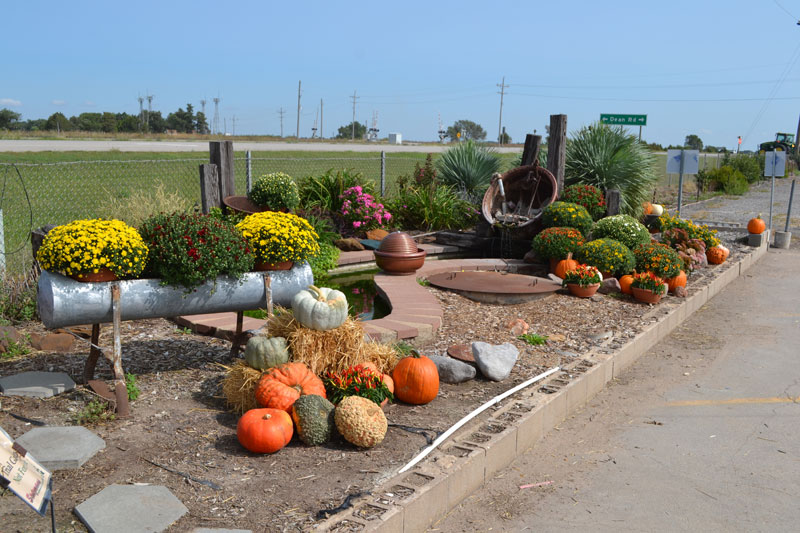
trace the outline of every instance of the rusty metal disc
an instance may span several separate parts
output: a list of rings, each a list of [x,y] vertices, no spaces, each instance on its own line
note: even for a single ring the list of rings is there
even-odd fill
[[[513,304],[522,303],[546,297],[550,295],[561,288],[560,284],[548,279],[525,275],[491,271],[459,271],[432,275],[427,279],[431,284],[439,288],[451,290],[473,300],[484,303],[507,304]]]
[[[466,344],[457,344],[451,346],[447,348],[447,353],[450,357],[466,362],[471,363],[476,362],[472,353],[471,346]]]

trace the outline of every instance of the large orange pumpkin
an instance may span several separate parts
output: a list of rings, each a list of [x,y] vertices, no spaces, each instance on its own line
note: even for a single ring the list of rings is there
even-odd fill
[[[269,369],[261,378],[255,390],[255,396],[258,404],[264,407],[280,409],[290,413],[293,404],[301,395],[314,394],[327,398],[323,382],[302,363],[295,362],[285,364]]]
[[[279,450],[289,443],[293,434],[293,422],[288,413],[282,410],[269,408],[262,409],[252,409],[246,412],[239,420],[237,424],[237,437],[239,441],[247,450],[257,453],[273,453]]]
[[[674,293],[677,287],[686,287],[687,283],[687,276],[685,272],[681,270],[678,275],[667,279],[668,288],[669,292]]]
[[[760,234],[764,232],[766,228],[766,225],[760,214],[757,217],[750,219],[747,225],[748,232],[751,234]]]
[[[439,380],[438,369],[431,359],[413,350],[411,355],[401,359],[392,372],[392,378],[394,382],[395,390],[394,394],[397,399],[410,404],[425,404],[433,400],[439,392]]]
[[[555,275],[563,279],[565,278],[566,272],[576,269],[580,263],[572,258],[572,254],[571,252],[567,254],[567,258],[558,262],[555,269]]]
[[[620,285],[621,292],[628,295],[632,294],[631,287],[633,280],[633,275],[628,274],[620,277],[618,281]]]
[[[720,264],[724,262],[727,256],[724,250],[717,246],[709,248],[706,252],[707,259],[710,264]]]

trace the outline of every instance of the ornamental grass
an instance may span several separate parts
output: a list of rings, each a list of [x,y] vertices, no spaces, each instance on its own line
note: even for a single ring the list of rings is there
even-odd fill
[[[52,229],[46,236],[37,253],[37,260],[43,269],[71,276],[82,274],[97,273],[103,268],[107,268],[119,278],[136,277],[144,270],[148,255],[148,248],[141,236],[134,228],[119,220],[91,219],[93,220],[78,220]]]
[[[248,241],[256,260],[268,263],[295,262],[305,261],[319,254],[320,248],[318,242],[319,237],[307,220],[292,214],[270,211],[249,215],[235,226]]]

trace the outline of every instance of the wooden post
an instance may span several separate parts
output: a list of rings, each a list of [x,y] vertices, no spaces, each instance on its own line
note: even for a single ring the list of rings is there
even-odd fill
[[[232,141],[212,141],[209,143],[210,153],[210,163],[217,165],[217,169],[219,177],[220,199],[235,195],[234,162],[234,151]],[[223,205],[223,212],[225,210]]]
[[[554,175],[557,185],[558,196],[560,196],[564,186],[565,160],[566,139],[567,127],[567,115],[551,115],[547,156],[547,169]]]
[[[607,216],[616,215],[620,213],[620,208],[621,198],[620,191],[616,189],[609,189],[606,193]]]
[[[208,214],[211,208],[216,207],[222,207],[222,199],[220,196],[220,184],[219,175],[217,169],[217,165],[213,164],[204,164],[199,166],[201,198],[201,209],[204,214]]]
[[[540,148],[542,137],[538,135],[528,134],[526,136],[522,157],[522,161],[521,166],[525,166],[533,164],[534,162],[538,160],[538,155]]]

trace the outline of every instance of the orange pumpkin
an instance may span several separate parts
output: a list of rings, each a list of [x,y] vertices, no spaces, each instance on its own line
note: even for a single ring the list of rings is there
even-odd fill
[[[269,408],[262,409],[252,409],[246,412],[239,420],[237,424],[237,437],[240,443],[248,450],[255,453],[273,453],[279,450],[289,443],[293,434],[293,422],[288,413],[282,410]]]
[[[261,378],[255,390],[255,394],[258,404],[264,407],[280,409],[290,413],[293,404],[301,395],[314,394],[327,398],[323,382],[302,363],[295,362],[285,364],[269,369]]]
[[[671,278],[667,279],[668,288],[669,292],[674,293],[677,287],[686,287],[687,283],[687,275],[682,269],[679,274]]]
[[[631,287],[633,280],[633,274],[628,274],[620,277],[618,281],[620,285],[621,292],[628,295],[632,294]]]
[[[580,263],[572,258],[572,254],[571,252],[567,254],[567,258],[558,262],[555,269],[555,275],[562,279],[564,279],[566,272],[576,269]]]
[[[391,373],[395,388],[395,397],[404,402],[418,405],[427,403],[433,400],[439,392],[439,377],[437,367],[432,360],[416,351],[412,351],[412,355],[402,358]]]
[[[652,214],[653,208],[652,203],[650,202],[644,202],[643,205],[644,214],[647,215]]]
[[[387,374],[383,374],[381,375],[383,383],[387,386],[387,387],[392,394],[394,394],[395,386],[394,387],[394,382],[391,376]],[[438,371],[437,374],[438,376]]]
[[[727,255],[723,249],[718,246],[709,248],[706,252],[707,261],[711,264],[719,264],[723,263],[726,259]]]
[[[757,217],[750,219],[747,225],[748,232],[751,234],[760,234],[764,232],[766,228],[766,225],[760,214]]]

